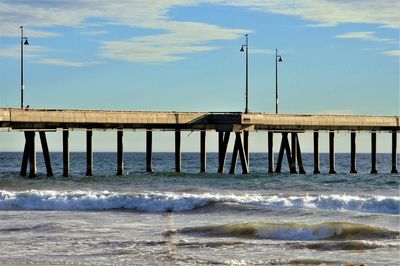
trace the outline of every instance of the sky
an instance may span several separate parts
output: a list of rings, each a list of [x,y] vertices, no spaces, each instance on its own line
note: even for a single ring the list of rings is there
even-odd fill
[[[229,0],[137,0],[127,1],[85,0],[56,1],[44,0],[0,0],[0,107],[20,107],[20,57],[21,25],[29,42],[24,48],[24,104],[36,108],[59,109],[100,109],[166,111],[203,111],[216,112],[245,111],[245,54],[240,52],[247,33],[249,40],[249,112],[275,112],[275,48],[284,61],[278,65],[278,74],[280,101],[279,112],[289,114],[332,114],[399,115],[399,57],[400,2],[395,0],[356,0],[352,1],[340,0]],[[0,150],[22,150],[23,137],[0,132]],[[99,150],[115,150],[115,135],[101,133]],[[160,150],[170,150],[170,138],[160,134]],[[382,139],[382,151],[390,151],[387,133]],[[49,138],[55,149],[60,149],[59,135]],[[361,151],[369,151],[369,137],[360,142]],[[344,132],[343,141],[338,144],[345,152],[349,136]],[[253,140],[253,150],[264,151],[257,142]],[[197,140],[195,145],[187,144],[187,150],[197,150]],[[213,136],[209,149],[217,150]],[[131,141],[141,142],[142,133]],[[77,141],[76,149],[82,149],[81,141]],[[138,146],[131,150],[145,150]],[[83,140],[80,132],[76,138]]]

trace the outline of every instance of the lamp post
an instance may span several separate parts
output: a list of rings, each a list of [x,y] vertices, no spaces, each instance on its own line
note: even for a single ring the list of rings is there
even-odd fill
[[[247,37],[246,38],[246,44],[242,45],[241,49],[240,50],[241,52],[245,52],[246,54],[246,91],[245,95],[246,101],[245,112],[247,115],[248,111],[248,34],[247,34],[243,36]],[[244,47],[246,47],[246,50],[244,50]]]
[[[20,87],[21,93],[21,108],[23,108],[23,92],[24,88],[23,77],[23,46],[25,45],[29,45],[27,37],[24,37],[23,34],[23,26],[20,27],[21,31],[21,89]],[[25,43],[24,41],[25,39]]]
[[[277,48],[276,51],[275,61],[276,65],[276,114],[278,114],[279,97],[278,94],[278,62],[282,62],[283,61],[281,55],[278,55]]]

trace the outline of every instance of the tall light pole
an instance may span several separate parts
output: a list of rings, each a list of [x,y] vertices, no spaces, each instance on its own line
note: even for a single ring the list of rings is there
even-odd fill
[[[23,46],[25,45],[29,45],[27,37],[24,37],[23,34],[23,26],[20,27],[21,31],[21,89],[20,87],[21,93],[21,108],[23,108],[23,92],[24,88],[23,77]],[[25,43],[24,41],[25,39]]]
[[[246,101],[245,112],[247,115],[248,111],[248,34],[244,35],[246,38],[246,44],[242,45],[240,51],[243,52],[245,51],[246,55],[246,91],[245,95]],[[244,47],[246,47],[246,50],[244,50]]]
[[[278,55],[277,48],[276,51],[275,61],[276,65],[276,114],[278,114],[279,97],[278,94],[278,62],[282,62],[283,61],[281,55]]]

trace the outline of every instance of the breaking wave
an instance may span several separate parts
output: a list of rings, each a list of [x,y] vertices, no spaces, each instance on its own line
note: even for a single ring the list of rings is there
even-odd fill
[[[343,222],[326,222],[312,225],[297,223],[277,223],[255,222],[250,223],[215,225],[210,225],[194,227],[189,227],[176,231],[182,234],[199,234],[204,236],[250,238],[261,239],[286,240],[300,240],[304,241],[327,240],[341,241],[346,240],[363,240],[386,239],[395,239],[399,237],[399,232],[389,230],[385,228],[362,224]],[[317,247],[308,247],[312,249]]]
[[[391,197],[373,196],[367,197],[340,195],[300,196],[292,196],[288,197],[278,196],[244,195],[234,195],[230,194],[226,195],[208,193],[198,194],[165,192],[167,193],[153,192],[132,194],[126,193],[82,191],[65,192],[49,190],[33,190],[16,192],[0,190],[0,210],[99,210],[128,209],[140,211],[151,212],[186,211],[208,206],[212,208],[217,206],[217,204],[223,204],[225,208],[237,208],[238,206],[242,209],[261,208],[269,208],[273,209],[286,208],[314,208],[328,210],[349,210],[373,213],[400,214],[400,197]]]

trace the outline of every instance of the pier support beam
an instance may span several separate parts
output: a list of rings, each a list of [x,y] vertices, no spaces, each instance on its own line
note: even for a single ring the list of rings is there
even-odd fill
[[[247,165],[249,168],[249,131],[244,131],[243,134],[243,142],[244,152],[246,159]]]
[[[298,145],[298,141],[297,134],[295,133],[291,133],[291,150],[292,148],[291,154],[292,158],[290,166],[290,173],[297,173],[296,166],[297,156],[298,150],[297,152]]]
[[[200,172],[202,173],[206,172],[206,132],[207,131],[203,130],[201,131],[200,132]]]
[[[371,174],[376,174],[377,172],[377,168],[376,151],[376,132],[371,132]]]
[[[274,161],[273,144],[273,132],[268,132],[268,173],[274,173]]]
[[[23,156],[21,166],[20,175],[24,177],[27,175],[27,168],[29,157],[29,153],[30,145],[29,141],[30,141],[29,137],[29,133],[25,131],[24,133],[25,141]]]
[[[65,177],[69,177],[70,175],[70,163],[69,144],[69,131],[67,130],[63,130],[63,176]]]
[[[299,168],[299,173],[302,174],[306,174],[303,163],[301,151],[300,144],[297,133],[296,132],[297,146],[297,161]],[[294,163],[296,163],[295,161]]]
[[[122,176],[120,175],[124,175],[124,169],[123,150],[123,130],[121,129],[120,128],[117,132],[117,175]]]
[[[93,174],[93,157],[92,140],[93,132],[91,129],[87,129],[86,134],[86,163],[87,167],[86,172],[86,176],[92,176]]]
[[[313,133],[314,155],[314,174],[320,174],[320,164],[319,147],[319,133],[318,131],[314,131]]]
[[[357,173],[356,166],[356,132],[352,131],[351,134],[351,168],[350,173]]]
[[[45,132],[44,131],[40,131],[39,134],[41,142],[44,159],[45,164],[46,168],[47,176],[49,177],[53,176],[53,174],[50,157],[47,141]]]
[[[229,141],[230,136],[230,132],[228,131],[224,132],[220,131],[218,132],[219,138],[219,162],[218,173],[223,173],[225,165],[227,149]]]
[[[147,130],[146,133],[146,171],[148,172],[152,172],[152,130]]]
[[[394,130],[392,132],[392,168],[391,173],[395,174],[398,173],[397,166],[397,132],[398,131]]]
[[[37,175],[36,156],[35,137],[35,131],[27,133],[29,134],[30,141],[29,156],[29,162],[30,168],[29,177],[31,178],[35,178]]]
[[[275,172],[277,173],[281,173],[281,172],[283,157],[286,150],[287,160],[288,161],[290,168],[292,165],[292,159],[289,142],[288,139],[288,133],[286,132],[282,132],[282,137],[281,144],[278,156]]]
[[[179,130],[175,130],[175,171],[177,172],[181,172],[181,131]]]
[[[231,166],[230,169],[230,174],[234,174],[236,166],[238,154],[240,158],[242,167],[242,172],[243,174],[247,174],[249,173],[248,164],[246,157],[244,146],[242,140],[241,133],[236,131],[235,136],[236,134],[234,149],[233,149]]]
[[[332,174],[336,174],[335,167],[335,157],[334,144],[334,140],[335,134],[332,130],[330,133],[329,131],[329,170],[330,168],[329,173]]]

